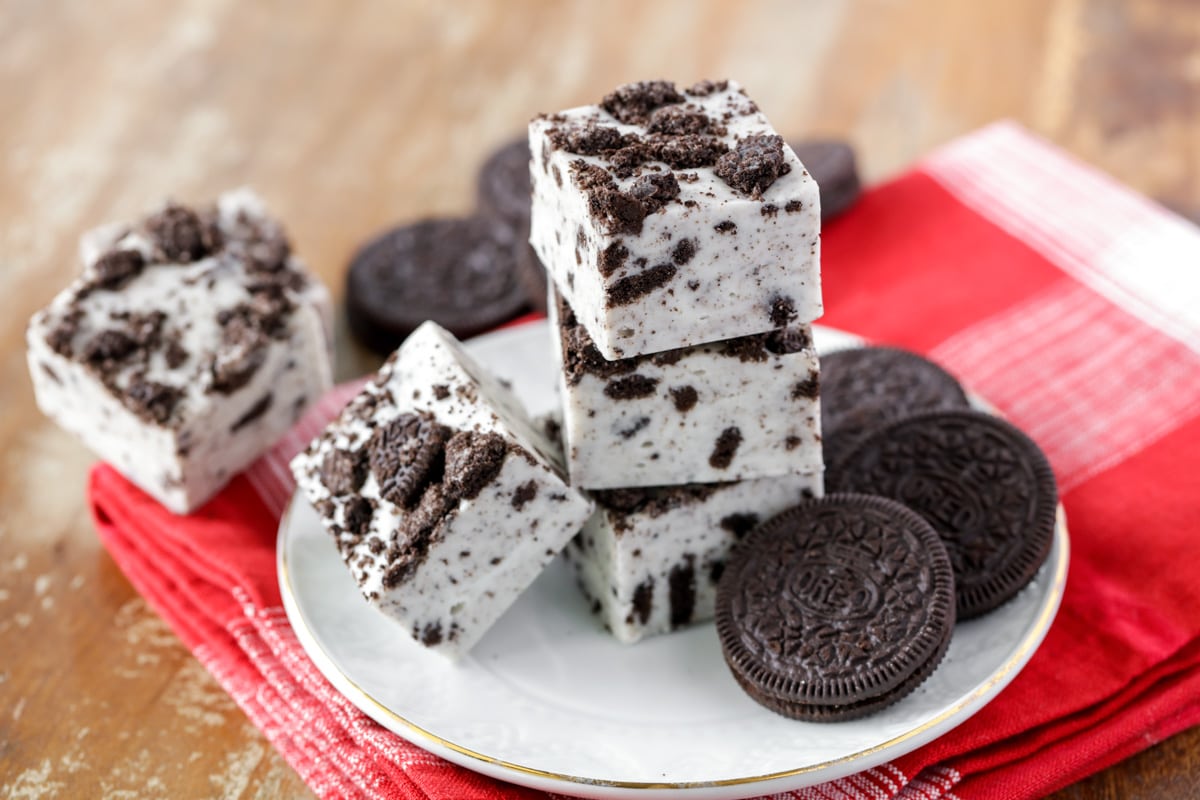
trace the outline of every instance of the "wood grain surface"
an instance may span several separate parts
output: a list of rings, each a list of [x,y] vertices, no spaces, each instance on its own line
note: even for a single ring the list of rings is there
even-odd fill
[[[24,323],[76,273],[78,235],[98,222],[131,217],[166,196],[201,201],[232,185],[251,184],[287,222],[299,252],[339,294],[343,268],[357,243],[389,222],[469,209],[476,166],[492,146],[518,132],[533,113],[592,101],[622,81],[650,77],[738,77],[780,129],[790,136],[838,136],[853,140],[868,182],[894,174],[930,148],[997,118],[1010,117],[1185,215],[1200,220],[1200,6],[1192,0],[1007,0],[1003,2],[619,2],[177,2],[0,0],[0,454],[0,795],[8,797],[307,797],[311,793],[117,571],[90,528],[82,492],[91,454],[37,414],[23,356]],[[1059,794],[1060,799],[1200,797],[1200,732],[1193,729]],[[342,337],[340,375],[357,373],[371,364]]]

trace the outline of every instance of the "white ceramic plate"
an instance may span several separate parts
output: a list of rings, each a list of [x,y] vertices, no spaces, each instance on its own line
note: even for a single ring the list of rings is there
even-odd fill
[[[599,798],[685,795],[691,800],[746,797],[783,791],[840,777],[885,762],[926,743],[965,721],[1006,686],[1039,646],[1060,604],[1067,570],[1068,538],[1061,511],[1052,554],[1033,582],[1008,604],[984,617],[958,625],[943,663],[919,689],[897,704],[862,720],[821,725],[787,720],[760,707],[742,693],[727,670],[711,623],[625,647],[606,633],[590,613],[562,560],[554,562],[460,664],[420,648],[392,621],[364,602],[313,509],[296,497],[282,522],[278,549],[280,585],[288,616],[307,652],[324,675],[363,712],[402,737],[455,763],[501,779],[560,793]],[[484,365],[511,381],[533,413],[549,410],[557,400],[545,323],[534,323],[473,340],[468,346]],[[858,342],[848,334],[821,328],[816,334],[818,348],[825,352]]]

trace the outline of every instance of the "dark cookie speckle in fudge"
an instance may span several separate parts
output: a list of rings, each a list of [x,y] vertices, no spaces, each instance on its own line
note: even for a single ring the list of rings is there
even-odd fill
[[[759,518],[757,513],[737,513],[731,514],[721,519],[720,523],[721,527],[734,535],[737,539],[741,540],[758,524]]]
[[[716,174],[733,188],[751,197],[758,198],[781,176],[790,172],[791,166],[786,162],[783,150],[783,138],[777,135],[754,135],[740,141],[733,151],[718,158],[715,169]]]
[[[445,447],[445,475],[444,482],[446,489],[451,495],[467,499],[473,498],[498,475],[507,454],[507,446],[503,438],[497,434],[460,431],[450,438]]]
[[[615,378],[609,381],[604,388],[604,395],[616,401],[645,397],[654,394],[658,384],[658,379],[648,377],[637,374],[633,374],[625,377]]]
[[[230,429],[231,432],[236,432],[246,427],[263,416],[270,409],[274,402],[274,393],[269,391],[263,395],[234,422]]]
[[[141,252],[137,250],[118,250],[109,251],[97,259],[93,266],[96,277],[93,284],[96,288],[112,291],[120,290],[131,280],[140,274],[145,264],[145,260]]]
[[[694,256],[696,252],[696,245],[693,239],[684,239],[680,240],[672,252],[672,259],[675,264],[679,266],[686,265]]]
[[[127,388],[124,400],[126,406],[144,421],[164,425],[171,419],[173,411],[184,394],[181,389],[157,382],[135,378]]]
[[[609,287],[607,294],[607,303],[612,306],[619,306],[628,305],[670,282],[676,275],[679,269],[673,264],[660,264],[633,275],[620,279]]]
[[[321,465],[320,474],[321,480],[331,493],[339,495],[357,492],[362,487],[367,475],[367,460],[363,451],[349,451],[334,449],[327,454]]]
[[[685,414],[697,405],[698,399],[698,392],[694,387],[687,385],[688,386],[674,387],[669,390],[675,407],[678,411]]]
[[[725,129],[709,116],[701,112],[677,105],[670,105],[657,110],[652,114],[646,127],[648,133],[672,136],[713,134],[724,135]]]
[[[159,212],[147,218],[144,224],[165,260],[186,263],[200,260],[214,251],[219,245],[220,236],[212,222],[204,220],[193,208],[171,203]]]
[[[620,121],[627,124],[645,124],[651,112],[668,105],[685,102],[685,97],[677,91],[674,83],[663,80],[653,80],[624,85],[608,95],[601,101],[600,106]]]
[[[722,488],[722,484],[689,484],[680,486],[632,488],[599,490],[592,493],[596,502],[616,515],[615,529],[619,532],[628,524],[621,521],[625,515],[644,514],[653,518],[681,507],[704,500]]]
[[[440,482],[444,465],[445,444],[451,433],[448,428],[436,422],[432,415],[425,412],[420,414],[404,413],[376,429],[367,444],[368,462],[379,486],[381,496],[395,505],[412,509],[430,483]]]
[[[518,510],[522,509],[525,505],[536,497],[538,489],[535,481],[530,481],[519,486],[513,496],[511,503],[512,507]]]
[[[726,469],[732,464],[742,440],[741,431],[736,427],[730,427],[723,430],[714,443],[714,447],[708,463],[716,469]]]

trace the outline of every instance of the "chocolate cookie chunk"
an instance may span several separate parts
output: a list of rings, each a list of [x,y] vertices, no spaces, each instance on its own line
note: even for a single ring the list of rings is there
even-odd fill
[[[847,142],[834,140],[814,140],[791,143],[792,149],[819,186],[822,221],[829,220],[845,211],[859,196],[861,189],[854,150]]]
[[[531,202],[530,151],[527,136],[521,136],[500,147],[484,162],[477,176],[477,203],[481,212],[508,224],[515,230],[528,229]]]
[[[945,542],[954,568],[957,590],[957,618],[970,619],[1000,606],[1025,586],[1048,556],[1054,536],[1058,498],[1054,476],[1045,457],[1035,443],[1011,424],[985,413],[973,411],[928,412],[888,424],[860,440],[831,470],[830,483],[833,490],[877,494],[899,501],[929,521]]]
[[[441,480],[444,467],[444,451],[446,442],[451,436],[450,429],[438,423],[430,413],[423,412],[419,414],[405,413],[376,428],[366,444],[369,469],[379,484],[381,496],[396,505],[411,509],[421,497],[428,485]]]
[[[718,586],[715,617],[724,657],[739,684],[755,701],[784,716],[813,721],[854,719],[902,699],[931,674],[945,653],[955,620],[954,580],[945,546],[929,523],[905,507],[883,498],[844,493],[806,502],[768,520],[750,533],[730,558]]]
[[[515,317],[525,309],[525,295],[516,277],[514,237],[510,229],[492,220],[480,216],[456,219],[431,219],[391,229],[367,244],[353,257],[347,276],[345,301],[349,328],[363,344],[381,353],[390,353],[420,324],[430,318],[463,339],[475,335]]]
[[[864,347],[835,352],[821,358],[821,420],[826,464],[834,463],[863,435],[885,423],[923,411],[968,408],[970,403],[957,380],[935,363],[908,351],[886,347]]]

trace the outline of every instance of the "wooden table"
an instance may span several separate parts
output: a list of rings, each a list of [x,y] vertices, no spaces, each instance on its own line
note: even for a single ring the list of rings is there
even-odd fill
[[[23,356],[24,322],[76,272],[76,237],[95,222],[131,217],[166,195],[199,201],[236,184],[252,184],[288,223],[300,252],[336,291],[349,254],[364,237],[393,221],[469,208],[476,165],[491,146],[516,133],[533,113],[591,101],[623,80],[738,76],[781,130],[795,136],[834,135],[854,140],[867,180],[885,179],[934,146],[989,121],[1009,116],[1185,215],[1200,220],[1200,9],[1191,0],[1008,0],[1002,3],[946,2],[699,3],[363,3],[215,2],[167,3],[0,1],[0,376],[0,796],[227,797],[309,796],[307,788],[127,583],[98,543],[84,509],[84,480],[92,456],[35,411]],[[1173,738],[1059,795],[1063,799],[1200,796],[1200,729]],[[343,377],[365,367],[355,350],[344,344]]]

